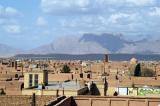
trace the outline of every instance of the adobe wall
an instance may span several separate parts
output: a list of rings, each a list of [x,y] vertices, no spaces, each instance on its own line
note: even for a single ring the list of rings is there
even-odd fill
[[[56,106],[71,106],[71,103],[72,99],[73,98],[69,97],[67,98],[66,98],[60,102],[55,105]]]
[[[74,102],[75,100],[74,104],[71,105],[78,106],[159,106],[160,104],[160,98],[151,98],[135,97],[100,97],[96,96],[98,97],[94,96],[93,97],[89,96],[80,96],[82,97],[78,96],[80,97],[74,97]]]
[[[32,96],[0,96],[0,106],[31,106]],[[56,97],[50,96],[36,96],[36,102],[37,106],[43,106],[49,101],[54,99]]]
[[[81,95],[85,94],[85,93],[88,89],[89,88],[85,87],[83,88],[82,88],[78,90],[68,90],[64,89],[63,91],[63,89],[59,89],[58,92],[56,89],[52,90],[54,89],[48,90],[50,89],[45,90],[41,90],[31,89],[23,89],[22,91],[22,95],[32,95],[34,93],[37,95],[55,95],[64,96],[62,95],[70,96],[74,96]]]

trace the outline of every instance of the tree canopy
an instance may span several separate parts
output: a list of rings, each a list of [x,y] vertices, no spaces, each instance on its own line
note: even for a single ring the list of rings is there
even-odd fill
[[[68,65],[64,65],[61,72],[64,73],[70,73],[70,71],[71,71],[69,66]]]

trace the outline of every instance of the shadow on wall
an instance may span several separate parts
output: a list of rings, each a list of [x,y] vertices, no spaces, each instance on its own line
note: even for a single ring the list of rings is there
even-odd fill
[[[76,102],[72,96],[71,99],[71,106],[78,106]]]

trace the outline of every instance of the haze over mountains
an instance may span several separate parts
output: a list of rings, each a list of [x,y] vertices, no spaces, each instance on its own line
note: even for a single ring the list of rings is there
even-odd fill
[[[21,51],[17,49],[4,44],[0,44],[0,57],[5,56],[5,57],[8,56],[15,54],[22,52]]]
[[[122,37],[119,35],[110,34],[106,33],[101,34],[85,33],[87,34],[82,34],[84,35],[80,37],[72,36],[68,36],[59,38],[50,43],[50,44],[36,48],[30,51],[30,53],[37,53],[41,54],[52,53],[58,53],[75,54],[79,54],[98,53],[131,53],[129,54],[136,53],[149,54],[156,53],[160,53],[160,48],[158,45],[160,44],[159,40],[156,40],[156,41],[144,39],[139,41],[130,41],[126,40]]]
[[[117,34],[117,35],[107,33],[97,34],[90,33],[86,33],[81,36],[66,36],[60,37],[54,40],[50,43],[28,51],[21,51],[5,45],[1,44],[0,45],[0,55],[4,56],[13,55],[18,53],[31,54],[49,54],[53,53],[70,54],[86,54],[105,53],[130,53],[128,54],[136,53],[147,54],[160,53],[160,40],[152,41],[154,40],[149,40],[145,39],[140,41],[129,41],[124,39],[124,38]]]

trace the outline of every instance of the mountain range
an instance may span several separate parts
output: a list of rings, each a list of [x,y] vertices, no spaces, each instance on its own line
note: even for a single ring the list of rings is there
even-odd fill
[[[90,33],[86,33],[81,36],[62,36],[58,38],[53,40],[51,43],[32,49],[33,50],[24,51],[13,48],[3,44],[0,44],[0,54],[1,56],[5,56],[12,55],[20,53],[29,54],[50,54],[54,53],[67,54],[87,54],[110,53],[127,53],[131,54],[135,53],[148,54],[159,54],[160,52],[160,40],[151,40],[145,39],[137,41],[131,41],[124,39],[123,35],[106,33],[98,34]]]
[[[14,48],[4,44],[0,44],[0,57],[7,57],[12,55],[17,54],[21,52],[21,50]]]

